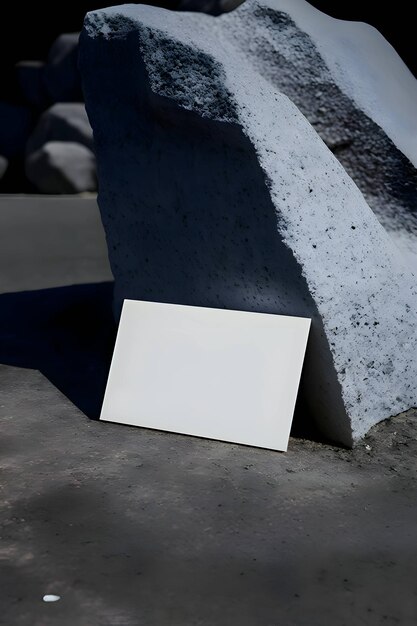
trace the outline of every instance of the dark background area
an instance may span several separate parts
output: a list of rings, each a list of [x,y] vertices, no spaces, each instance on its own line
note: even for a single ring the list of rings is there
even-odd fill
[[[399,0],[395,3],[379,2],[363,0],[310,0],[310,4],[330,15],[339,19],[365,22],[378,29],[397,51],[412,72],[417,78],[417,59],[415,37],[415,21],[412,15],[415,5],[405,0]]]
[[[44,60],[53,41],[60,33],[80,31],[85,12],[98,8],[123,2],[72,2],[63,0],[56,4],[54,10],[49,9],[51,3],[28,3],[24,5],[9,2],[2,6],[1,19],[2,32],[8,35],[0,39],[0,99],[13,101],[19,98],[14,83],[14,64],[22,60]],[[417,76],[417,60],[415,52],[414,20],[411,15],[412,5],[404,0],[399,0],[394,4],[382,3],[375,9],[375,2],[363,0],[314,0],[310,3],[323,11],[337,18],[366,22],[375,26],[396,49],[412,72]],[[178,4],[177,0],[157,0],[142,2],[175,9]]]

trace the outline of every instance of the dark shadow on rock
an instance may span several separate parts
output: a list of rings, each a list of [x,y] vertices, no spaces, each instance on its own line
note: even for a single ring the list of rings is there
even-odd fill
[[[296,402],[290,435],[292,438],[299,439],[303,439],[322,444],[334,446],[340,448],[350,449],[351,447],[328,437],[321,431],[314,418],[308,405],[303,388],[303,374],[302,376]]]
[[[110,365],[116,330],[111,308],[112,302],[113,282],[106,282],[4,294],[0,296],[0,363],[39,370],[88,417],[98,419]]]

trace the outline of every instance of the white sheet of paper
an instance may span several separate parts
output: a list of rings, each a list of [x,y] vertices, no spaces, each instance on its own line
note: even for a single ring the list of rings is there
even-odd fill
[[[311,319],[267,314],[129,300],[125,299],[100,419],[120,423],[284,451],[287,447]]]

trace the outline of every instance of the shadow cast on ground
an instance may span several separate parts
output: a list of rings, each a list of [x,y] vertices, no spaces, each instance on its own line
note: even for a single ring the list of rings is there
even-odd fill
[[[103,398],[117,330],[112,311],[113,282],[103,282],[5,294],[0,295],[0,363],[17,367],[29,368],[38,370],[89,418],[98,420]],[[291,436],[323,442],[323,437],[316,428],[300,392],[296,407]]]
[[[98,419],[105,388],[116,332],[116,327],[112,313],[113,282],[77,285],[0,295],[0,362],[7,365],[36,369],[40,371],[88,417]]]

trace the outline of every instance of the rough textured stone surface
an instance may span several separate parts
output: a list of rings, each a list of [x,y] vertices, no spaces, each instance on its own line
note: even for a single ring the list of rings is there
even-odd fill
[[[32,114],[29,108],[24,106],[16,105],[4,102],[0,102],[0,153],[7,158],[15,157],[23,153],[27,139],[30,133],[32,126]]]
[[[62,142],[52,141],[46,143],[38,150],[30,154],[26,160],[25,166],[28,179],[33,183],[40,192],[53,194],[78,193],[88,191],[95,191],[97,187],[96,180],[96,166],[94,154],[83,145],[71,142]]]
[[[417,292],[415,276],[349,176],[294,104],[256,67],[230,35],[244,6],[220,18],[188,13],[176,13],[138,5],[111,8],[88,14],[82,36],[81,62],[87,106],[94,129],[100,176],[99,200],[116,284],[115,303],[118,310],[124,297],[306,316],[313,320],[302,385],[307,402],[325,434],[349,445],[365,434],[374,423],[416,404]]]
[[[263,76],[291,99],[308,119],[354,180],[380,221],[411,260],[413,267],[417,270],[417,169],[417,116],[415,104],[417,97],[417,82],[391,47],[376,30],[369,25],[340,21],[323,14],[303,0],[267,0],[259,3],[247,0],[228,23],[230,37],[235,45],[242,48],[246,57]]]
[[[56,40],[50,49],[44,75],[44,80],[47,91],[50,98],[53,102],[78,102],[83,99],[82,95],[79,71],[78,70],[78,45],[79,33],[66,33],[60,35]]]
[[[38,110],[44,108],[48,103],[48,97],[44,83],[44,70],[45,64],[40,61],[21,61],[16,66],[16,75],[19,86],[26,103]]]
[[[27,143],[26,152],[30,154],[40,148],[46,143],[51,141],[68,142],[73,142],[81,144],[93,151],[93,140],[92,131],[85,108],[84,103],[59,103],[54,105],[42,114],[37,124]]]

